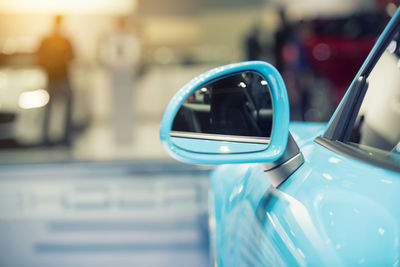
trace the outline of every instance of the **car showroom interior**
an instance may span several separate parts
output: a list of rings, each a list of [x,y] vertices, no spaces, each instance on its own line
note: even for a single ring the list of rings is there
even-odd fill
[[[400,95],[378,94],[371,98],[385,103],[370,105],[369,110],[383,110],[385,105],[397,110],[389,119],[391,127],[371,130],[370,134],[387,137],[359,160],[352,151],[369,144],[364,129],[371,118],[361,103],[367,87],[372,88],[376,81],[367,77],[384,51],[398,58],[397,47],[397,0],[318,1],[314,0],[167,0],[0,0],[0,266],[166,266],[399,266],[400,214],[381,203],[391,200],[398,203],[394,194],[379,195],[380,187],[368,182],[376,195],[354,189],[367,167],[375,170],[381,184],[399,188],[400,151],[399,128]],[[372,246],[364,249],[344,239],[354,233],[344,226],[353,222],[344,199],[371,207],[387,207],[375,213],[388,223],[374,224],[374,237],[366,230],[353,236],[360,243],[386,236],[387,255],[372,257]],[[326,154],[328,164],[339,164],[336,169],[357,170],[358,174],[341,179],[331,173],[331,167],[317,171],[311,167],[314,158],[323,159]],[[303,200],[302,188],[307,185],[320,192],[312,199]],[[384,83],[393,84],[389,76],[397,72],[387,67],[378,78]],[[341,213],[342,223],[330,219],[325,228],[325,216],[332,218]],[[337,143],[357,143],[357,148],[341,148]],[[362,209],[355,206],[351,214],[364,214]],[[358,130],[339,132],[340,127],[354,129]],[[314,146],[326,147],[330,152],[324,152]],[[350,106],[353,97],[361,100]],[[263,175],[266,182],[255,182]],[[353,112],[346,121],[340,118]],[[387,155],[379,157],[382,147]],[[365,220],[376,222],[373,215]],[[353,168],[349,162],[360,164]]]

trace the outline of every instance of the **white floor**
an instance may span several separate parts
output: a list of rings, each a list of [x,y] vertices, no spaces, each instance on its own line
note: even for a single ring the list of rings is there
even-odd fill
[[[92,125],[89,129],[76,139],[72,152],[74,158],[83,160],[87,159],[96,160],[123,159],[157,159],[168,158],[167,154],[163,149],[159,140],[159,122],[140,122],[136,125],[131,142],[127,142],[119,143],[116,141],[111,128],[107,123],[99,123]]]
[[[136,126],[136,130],[133,134],[132,142],[116,143],[112,130],[107,123],[93,123],[84,131],[75,137],[72,147],[68,148],[60,145],[56,145],[51,147],[41,147],[8,149],[0,149],[0,164],[19,163],[53,162],[68,161],[89,161],[130,160],[173,160],[164,150],[159,140],[159,122],[152,121],[150,122],[139,122]]]

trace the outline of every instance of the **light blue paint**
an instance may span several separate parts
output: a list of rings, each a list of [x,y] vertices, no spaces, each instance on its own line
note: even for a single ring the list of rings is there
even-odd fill
[[[267,176],[256,162],[247,154],[242,155],[234,161],[224,158],[229,163],[239,162],[252,164],[221,165],[213,171],[211,178],[213,209],[210,213],[215,217],[215,247],[218,266],[384,266],[400,266],[400,210],[398,206],[400,199],[400,173],[382,168],[338,154],[315,142],[314,138],[324,133],[327,124],[292,123],[290,129],[304,157],[304,164],[298,169],[277,189],[272,187]],[[381,37],[368,58],[377,50],[382,41]],[[281,127],[279,134],[287,132],[288,128]],[[395,13],[395,18],[400,17],[400,10]],[[274,107],[278,105],[274,98]],[[198,161],[207,162],[205,158]],[[182,158],[187,155],[179,154]]]
[[[207,164],[242,163],[255,162],[267,162],[277,160],[283,153],[286,147],[288,136],[289,114],[289,103],[285,85],[281,76],[277,70],[271,65],[265,62],[259,61],[250,61],[240,63],[232,64],[216,68],[198,76],[192,80],[177,92],[168,105],[161,122],[160,135],[161,142],[166,150],[174,157],[179,160],[190,163]],[[271,95],[273,104],[273,123],[271,141],[267,149],[260,151],[254,151],[254,145],[247,143],[240,144],[242,154],[235,153],[229,154],[230,153],[215,154],[215,146],[220,146],[219,150],[224,150],[223,146],[227,146],[226,142],[220,142],[216,141],[211,143],[206,140],[199,142],[204,153],[198,153],[183,149],[176,144],[185,141],[172,140],[170,134],[175,116],[184,101],[188,97],[197,89],[203,85],[215,79],[234,73],[245,71],[253,71],[257,72],[266,79],[271,89]],[[214,153],[205,153],[209,151]]]
[[[326,123],[316,122],[291,122],[289,126],[290,131],[297,144],[300,146],[309,140],[313,140],[316,136],[320,136],[325,132],[327,125]]]
[[[257,164],[225,165],[219,167],[212,173],[212,185],[216,222],[217,249],[219,266],[362,266],[392,265],[399,262],[400,212],[398,205],[400,198],[400,178],[398,173],[386,170],[338,155],[309,139],[301,148],[306,163],[276,190],[272,188],[268,179]]]

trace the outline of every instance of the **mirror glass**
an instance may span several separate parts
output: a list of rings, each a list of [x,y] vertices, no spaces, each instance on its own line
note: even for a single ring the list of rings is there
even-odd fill
[[[212,140],[233,142],[263,144],[263,147],[257,146],[257,150],[266,148],[270,140],[273,118],[272,102],[271,100],[270,89],[266,80],[258,73],[254,71],[246,71],[218,78],[199,87],[184,102],[180,108],[174,120],[171,133],[171,137]],[[175,143],[183,144],[180,140],[175,139]]]

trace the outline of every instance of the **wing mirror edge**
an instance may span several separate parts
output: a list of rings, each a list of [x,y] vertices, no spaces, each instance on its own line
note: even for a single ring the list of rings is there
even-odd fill
[[[183,86],[174,96],[169,103],[165,111],[161,122],[160,133],[160,138],[163,146],[170,155],[178,160],[189,163],[200,164],[209,164],[213,165],[217,164],[236,163],[262,163],[275,161],[281,157],[285,151],[289,134],[289,103],[286,88],[282,78],[278,72],[271,64],[261,61],[249,61],[231,64],[215,68],[196,77]],[[198,153],[180,148],[173,143],[170,135],[175,117],[180,107],[189,96],[198,88],[207,83],[233,73],[243,72],[244,71],[253,71],[262,75],[268,83],[270,88],[273,108],[273,118],[271,138],[271,142],[267,149],[260,151],[246,152],[234,154]]]

